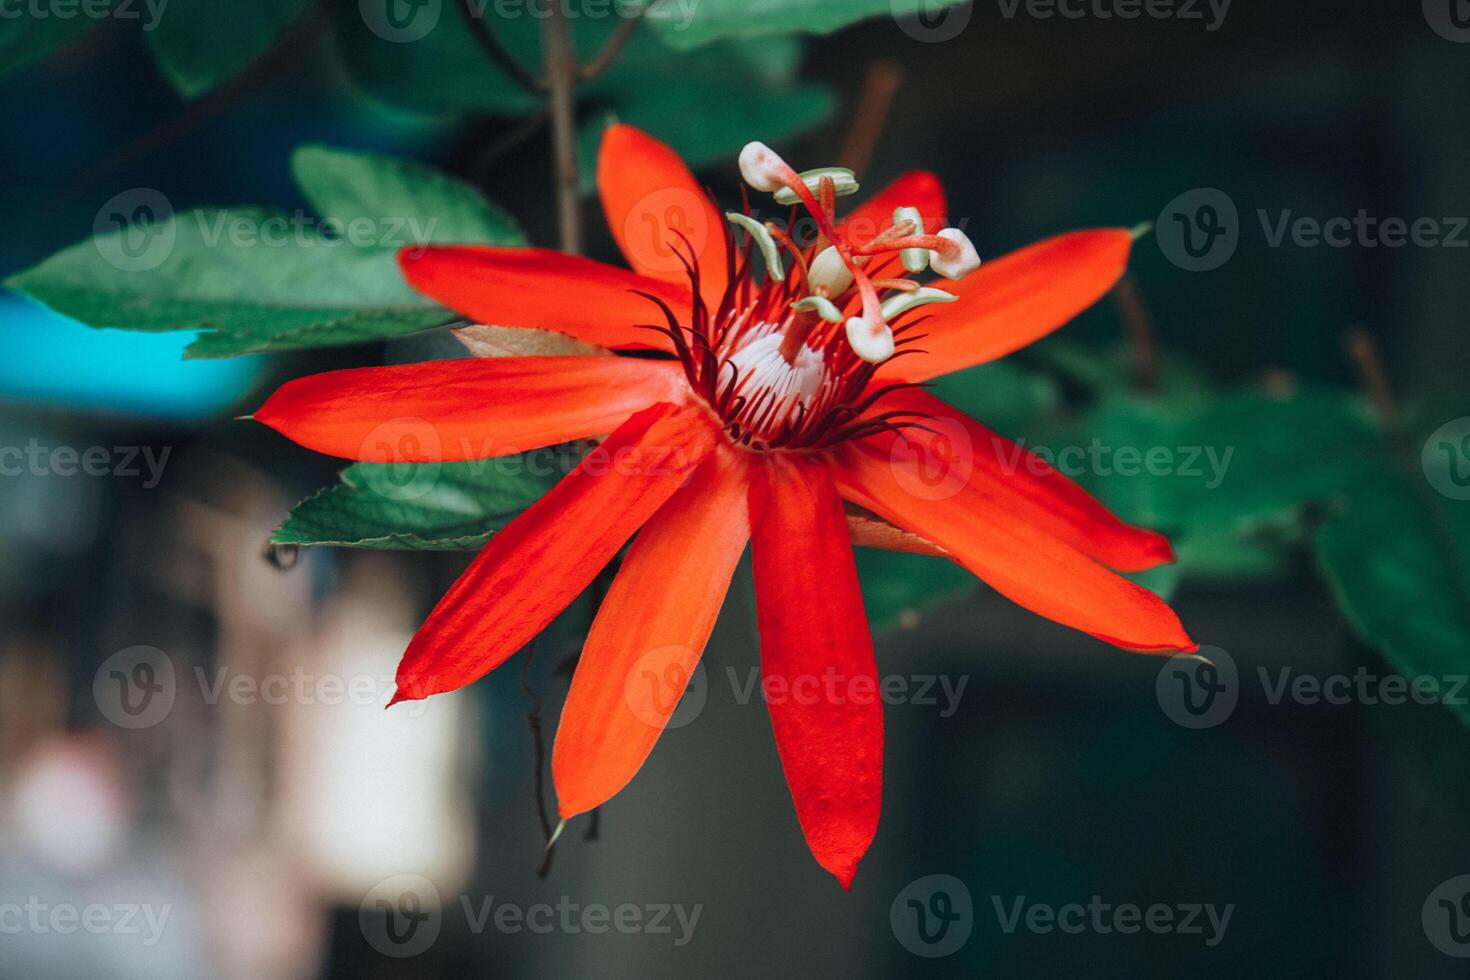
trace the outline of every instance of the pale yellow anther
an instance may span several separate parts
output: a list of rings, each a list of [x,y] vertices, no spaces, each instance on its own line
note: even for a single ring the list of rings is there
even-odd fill
[[[874,323],[861,316],[854,316],[847,320],[845,328],[846,337],[854,353],[863,360],[875,364],[884,362],[894,354],[894,337],[887,323],[882,320]]]
[[[751,141],[742,148],[738,158],[738,165],[742,177],[753,189],[768,193],[773,192],[783,186],[785,173],[790,169],[781,157],[763,143],[756,141]]]
[[[914,274],[923,272],[929,265],[929,253],[926,248],[900,249],[900,260],[907,272]],[[911,222],[914,228],[913,234],[921,235],[925,233],[923,219],[918,209],[914,207],[898,207],[893,214],[894,225],[899,225],[905,222]]]
[[[952,280],[959,280],[980,266],[981,261],[973,244],[963,232],[955,228],[946,228],[936,232],[938,236],[953,242],[955,247],[949,250],[950,254],[946,256],[942,251],[929,250],[930,267],[938,274]]]
[[[833,296],[841,295],[853,282],[853,274],[843,257],[835,246],[828,246],[815,256],[809,268],[808,280],[813,290],[825,290],[826,295]]]
[[[804,171],[797,175],[813,195],[817,194],[823,177],[832,181],[836,197],[847,196],[858,192],[859,184],[852,169],[839,167],[825,167]],[[796,191],[789,186],[783,185],[774,192],[774,199],[777,204],[790,205],[797,203],[799,199]]]

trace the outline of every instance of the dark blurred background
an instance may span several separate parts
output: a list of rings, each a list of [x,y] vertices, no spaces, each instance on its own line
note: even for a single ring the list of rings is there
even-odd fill
[[[443,353],[442,338],[229,360],[180,360],[188,336],[91,330],[14,294],[0,293],[0,431],[6,444],[137,449],[139,476],[17,473],[0,480],[0,908],[134,906],[142,932],[0,928],[0,977],[943,976],[1453,977],[1466,969],[1427,938],[1420,907],[1439,883],[1470,870],[1463,730],[1443,707],[1271,703],[1260,683],[1244,683],[1232,716],[1201,731],[1175,724],[1155,693],[1161,661],[1118,652],[981,592],[908,616],[878,641],[881,672],[934,682],[937,702],[888,705],[884,821],[849,895],[813,863],[802,842],[761,703],[738,696],[757,655],[749,572],[741,570],[706,658],[704,709],[665,736],[638,777],[597,816],[569,827],[543,880],[531,714],[539,702],[548,747],[590,604],[573,605],[525,660],[411,714],[378,710],[405,640],[469,556],[267,549],[269,533],[295,501],[333,480],[339,466],[233,417],[251,412],[275,382],[313,370]],[[1240,211],[1240,245],[1230,261],[1205,273],[1182,270],[1145,238],[1131,264],[1160,346],[1191,358],[1221,384],[1275,377],[1357,386],[1343,332],[1367,325],[1394,385],[1465,384],[1466,249],[1269,246],[1256,214],[1441,216],[1470,215],[1470,47],[1435,33],[1417,4],[1234,3],[1213,31],[1202,20],[1012,17],[990,0],[949,41],[927,44],[885,16],[804,41],[799,77],[835,92],[835,113],[779,145],[801,167],[833,161],[877,62],[899,85],[863,179],[871,189],[911,166],[935,169],[985,257],[1067,228],[1155,221],[1167,202],[1195,188],[1221,188]],[[158,74],[137,31],[111,21],[1,80],[0,276],[17,271],[90,234],[101,202],[130,187],[157,187],[175,204],[303,204],[287,172],[291,149],[307,140],[413,156],[471,180],[514,214],[535,244],[555,244],[546,131],[487,114],[410,114],[361,94],[310,30],[275,64],[187,103]],[[1300,555],[1267,583],[1183,582],[1173,600],[1193,636],[1228,653],[1243,678],[1284,665],[1315,674],[1387,669],[1342,621],[1312,563]],[[996,905],[1087,903],[1094,894],[1111,903],[1232,906],[1222,941],[1199,934],[1005,932]],[[476,927],[482,903],[698,908],[692,933],[635,932]],[[918,956],[891,913],[905,887],[935,873],[962,880],[972,901],[968,941],[944,958]],[[166,720],[130,729],[99,708],[108,658],[142,645],[164,651],[177,690]],[[432,880],[443,901],[437,941],[410,961],[384,955],[372,890],[400,874]],[[370,679],[365,697],[209,695],[212,683],[307,674]],[[1107,347],[1124,331],[1116,307],[1103,302],[1066,330],[1067,340]],[[728,153],[698,168],[727,201],[738,191]],[[589,197],[593,254],[615,257]],[[949,706],[938,681],[965,687]],[[150,937],[146,913],[168,917]]]

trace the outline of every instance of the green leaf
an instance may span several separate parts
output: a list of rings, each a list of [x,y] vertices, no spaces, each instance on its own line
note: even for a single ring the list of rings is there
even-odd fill
[[[689,49],[721,38],[750,37],[798,32],[826,34],[859,20],[878,16],[905,17],[960,4],[964,0],[655,0],[646,12],[646,18],[664,42],[677,49]]]
[[[186,350],[187,357],[215,357],[375,341],[453,323],[457,315],[412,291],[397,269],[398,249],[437,240],[521,245],[525,240],[510,218],[467,185],[421,165],[379,156],[309,146],[296,155],[292,166],[309,199],[332,219],[324,225],[305,216],[256,208],[191,210],[156,222],[138,221],[70,247],[8,280],[6,284],[90,326],[152,331],[195,329],[206,331]],[[132,209],[128,218],[147,214],[141,209]],[[154,211],[168,207],[161,197]]]
[[[356,249],[282,212],[247,209],[196,209],[140,231],[132,226],[74,245],[6,281],[7,285],[91,326],[151,331],[198,329],[207,331],[187,349],[187,356],[217,356],[358,342],[420,330],[450,322],[455,315],[411,292],[398,273],[392,249]],[[149,245],[126,245],[145,236],[162,245],[162,259],[151,268],[135,268],[116,260]]]
[[[1470,512],[1470,502],[1439,497],[1424,483],[1422,474],[1395,471],[1385,466],[1375,481],[1361,485],[1341,509],[1319,528],[1316,540],[1319,563],[1345,616],[1365,643],[1381,651],[1395,668],[1411,678],[1423,676],[1438,680],[1470,674]],[[1462,722],[1470,726],[1470,711],[1463,703],[1449,705]]]
[[[6,16],[0,17],[0,75],[23,67],[48,55],[61,46],[98,24],[111,9],[111,0],[91,0],[89,5],[79,8],[76,16],[65,18],[54,16],[55,11],[42,9],[43,16],[33,16],[26,5],[16,4]]]
[[[161,72],[183,98],[195,98],[244,69],[251,62],[267,51],[307,6],[305,0],[168,0],[165,11],[143,36]]]
[[[672,51],[645,29],[638,29],[607,71],[577,89],[582,112],[590,122],[581,128],[582,186],[590,190],[598,136],[611,116],[645,129],[671,145],[695,166],[736,153],[749,139],[781,140],[828,119],[836,103],[828,89],[796,80],[800,46],[791,38],[719,44],[691,55]],[[542,110],[542,102],[497,68],[462,24],[457,11],[447,2],[434,29],[411,41],[391,42],[367,26],[354,9],[340,8],[333,23],[340,54],[360,88],[388,104],[417,113],[476,112],[515,117]],[[540,71],[539,20],[526,16],[492,18],[491,25],[502,42],[529,68]],[[580,58],[591,58],[618,22],[612,15],[579,20],[575,38]]]
[[[367,21],[356,3],[337,3],[330,8],[336,49],[350,76],[363,92],[391,106],[423,114],[476,111],[506,116],[520,116],[541,110],[543,103],[536,94],[526,91],[492,63],[460,19],[459,0],[443,0],[438,6],[420,5],[399,36]],[[518,18],[489,18],[499,38],[533,70],[540,70],[538,20],[525,16]]]
[[[1165,530],[1200,532],[1241,532],[1291,519],[1303,505],[1338,497],[1381,456],[1380,441],[1368,415],[1356,395],[1323,389],[1279,397],[1256,391],[1236,391],[1212,401],[1124,396],[1108,397],[1080,423],[1072,449],[1080,471],[1076,475],[1128,519]]]
[[[526,238],[513,217],[492,203],[467,182],[418,162],[365,152],[342,150],[310,143],[294,151],[291,164],[293,178],[318,216],[343,235],[355,224],[396,239],[405,235],[414,243],[480,243],[524,246]]]
[[[464,550],[477,548],[549,489],[563,473],[559,468],[549,474],[527,463],[532,457],[509,457],[500,459],[434,464],[356,463],[340,473],[341,484],[324,489],[298,504],[272,536],[272,543],[284,545],[328,545],[397,550]]]
[[[731,41],[688,55],[670,51],[640,30],[605,75],[590,86],[586,98],[606,114],[650,132],[676,149],[692,167],[734,156],[751,138],[779,143],[826,121],[835,109],[836,99],[828,88],[799,82],[796,74],[802,48],[794,38],[773,38],[758,42]]]
[[[1382,464],[1381,442],[1359,399],[1350,393],[1318,388],[1280,396],[1251,389],[1218,396],[1170,387],[1171,394],[1144,397],[1108,383],[1103,399],[1073,425],[1036,445],[1026,444],[1078,481],[1125,521],[1166,532],[1175,546],[1178,562],[1134,578],[1160,594],[1169,594],[1181,581],[1260,582],[1282,576],[1291,547],[1302,538],[1309,507],[1338,501]]]

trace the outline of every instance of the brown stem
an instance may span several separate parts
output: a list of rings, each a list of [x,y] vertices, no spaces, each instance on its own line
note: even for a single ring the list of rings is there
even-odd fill
[[[633,34],[641,18],[641,14],[624,19],[589,61],[581,67],[578,73],[579,80],[586,81],[594,78],[606,69],[617,57]]]
[[[483,17],[476,12],[474,0],[460,0],[458,6],[466,25],[479,44],[495,63],[519,85],[535,95],[546,91],[546,84],[539,79],[503,44]]]
[[[1151,317],[1132,272],[1127,272],[1112,291],[1111,296],[1115,308],[1125,327],[1132,361],[1132,382],[1134,390],[1145,393],[1156,391],[1158,386],[1158,360]]]
[[[166,149],[226,112],[247,97],[278,78],[285,69],[309,57],[311,48],[319,43],[328,26],[327,11],[319,4],[313,4],[277,41],[239,73],[190,103],[177,115],[165,120],[119,148],[78,175],[46,202],[49,208],[61,207],[72,195],[81,193],[129,164]]]
[[[869,68],[851,117],[852,121],[838,158],[839,165],[857,172],[865,170],[875,150],[896,93],[902,82],[902,72],[896,62],[883,59],[874,62]]]
[[[1455,533],[1443,508],[1443,498],[1435,493],[1419,475],[1419,454],[1400,416],[1375,339],[1364,326],[1354,326],[1345,333],[1345,345],[1358,370],[1363,388],[1378,417],[1387,447],[1396,464],[1409,475],[1409,482],[1429,516],[1435,544],[1450,570],[1458,600],[1457,608],[1463,625],[1470,630],[1470,569],[1458,545]]]
[[[560,248],[570,254],[581,254],[582,236],[576,153],[574,90],[579,71],[568,22],[560,3],[547,4],[542,30],[544,62],[548,97],[548,108],[551,119]]]
[[[1358,370],[1367,396],[1386,431],[1397,423],[1397,409],[1375,341],[1369,331],[1361,326],[1354,326],[1346,332],[1345,345]]]

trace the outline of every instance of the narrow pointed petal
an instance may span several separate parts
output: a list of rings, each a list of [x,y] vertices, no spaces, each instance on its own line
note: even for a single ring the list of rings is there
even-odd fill
[[[1123,578],[1063,542],[1004,511],[979,505],[964,493],[935,500],[912,492],[914,474],[904,472],[904,464],[866,444],[845,446],[836,472],[842,494],[848,499],[945,548],[962,565],[1010,600],[1043,616],[1123,648],[1162,653],[1197,649],[1174,613],[1158,596]]]
[[[492,246],[433,246],[405,249],[398,255],[402,271],[413,288],[480,324],[553,330],[602,347],[632,349],[669,349],[669,343],[657,332],[639,328],[637,324],[664,323],[656,305],[634,291],[656,294],[682,315],[690,309],[689,286],[650,278],[606,264],[545,249],[511,248]]]
[[[827,464],[809,457],[771,453],[752,465],[750,504],[753,561],[763,680],[778,751],[805,839],[816,860],[847,889],[876,832],[881,805],[883,722],[876,665],[843,510]]]
[[[1030,525],[1113,569],[1129,572],[1141,571],[1174,561],[1173,549],[1164,535],[1123,522],[1075,482],[1046,461],[923,390],[907,389],[884,395],[872,412],[904,411],[915,413],[925,428],[907,427],[900,436],[889,432],[866,440],[880,454],[919,466],[934,495],[962,495],[961,505],[990,510]]]
[[[930,171],[910,171],[901,175],[838,222],[837,231],[856,245],[861,245],[893,224],[893,212],[899,207],[913,207],[918,209],[923,219],[926,230],[932,234],[943,226],[947,206],[943,187],[938,177]]]
[[[492,670],[530,640],[576,597],[632,535],[684,482],[713,449],[718,435],[703,412],[657,404],[628,420],[539,501],[494,536],[435,607],[398,664],[396,701],[418,699],[467,685]]]
[[[917,382],[993,360],[1027,345],[1062,326],[1106,294],[1124,273],[1133,240],[1130,232],[1119,228],[1073,232],[1050,238],[1000,258],[987,261],[959,282],[940,286],[961,297],[955,302],[926,308],[929,317],[919,330],[926,336],[915,345],[922,351],[896,359],[883,374]]]
[[[683,374],[674,362],[607,356],[476,358],[333,371],[293,380],[280,387],[252,417],[302,445],[328,455],[363,461],[413,463],[492,458],[610,432],[630,416],[652,404],[676,400],[684,390]]]
[[[707,305],[717,307],[727,282],[725,224],[723,215],[674,150],[635,127],[617,123],[604,132],[598,159],[597,182],[608,225],[618,246],[635,272],[678,285],[688,285],[687,273],[676,251],[684,249],[680,234],[687,238],[697,257],[702,286],[701,293]]]
[[[668,722],[702,654],[749,536],[745,463],[741,452],[721,447],[705,461],[688,484],[663,505],[634,540],[590,630],[565,703],[553,751],[552,766],[561,818],[567,818],[596,808],[621,790],[641,767]]]

